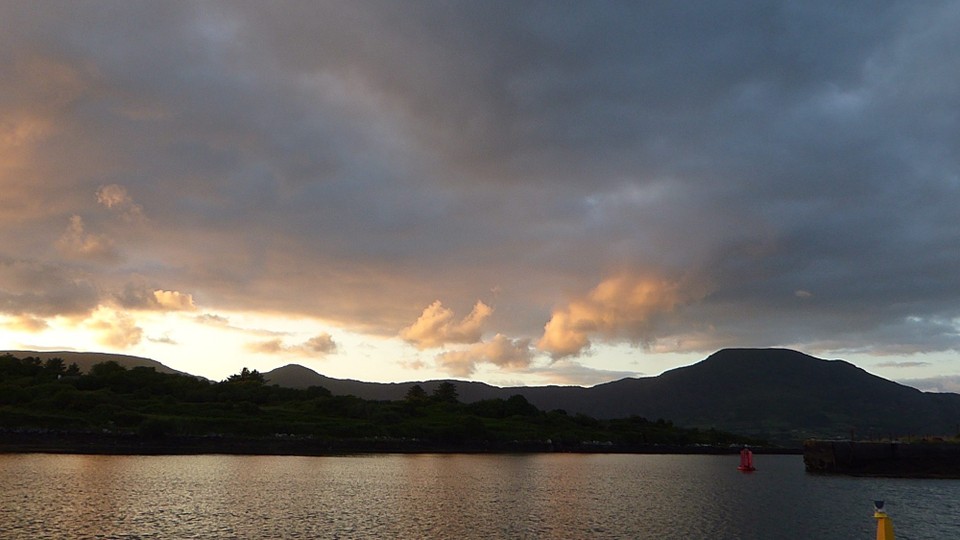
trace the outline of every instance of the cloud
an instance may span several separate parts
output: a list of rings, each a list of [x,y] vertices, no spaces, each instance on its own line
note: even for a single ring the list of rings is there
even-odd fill
[[[98,334],[97,340],[101,344],[114,349],[127,349],[139,344],[143,337],[143,329],[137,325],[133,317],[125,313],[102,308],[101,307],[85,325]]]
[[[205,313],[197,316],[193,319],[202,324],[206,324],[210,325],[223,327],[229,325],[229,318],[220,315],[209,313]]]
[[[306,350],[316,354],[323,355],[331,354],[337,352],[337,345],[330,334],[326,333],[322,333],[309,339],[303,346]]]
[[[555,359],[579,355],[590,346],[592,336],[612,340],[625,339],[633,342],[649,344],[655,341],[658,335],[658,324],[667,315],[688,299],[690,292],[683,290],[682,284],[662,279],[621,275],[603,281],[583,298],[574,301],[555,311],[544,328],[544,333],[537,345],[539,349],[548,353]]]
[[[254,352],[266,354],[291,354],[317,358],[337,353],[338,351],[338,346],[329,333],[322,333],[313,337],[302,343],[293,345],[287,345],[280,339],[273,339],[257,342],[247,343],[247,349]]]
[[[229,318],[221,315],[210,313],[205,313],[194,317],[194,320],[201,324],[215,327],[236,332],[259,336],[284,336],[289,334],[289,332],[272,330],[259,328],[251,328],[239,326],[232,324]]]
[[[108,184],[100,187],[97,191],[97,201],[102,205],[121,214],[126,221],[140,221],[145,219],[142,206],[134,202],[128,193],[125,187],[117,184]]]
[[[100,187],[97,192],[97,199],[99,203],[109,208],[115,207],[119,208],[133,203],[124,187],[116,184],[111,184]]]
[[[265,311],[317,317],[355,332],[402,337],[419,349],[479,343],[485,332],[539,339],[539,348],[557,358],[598,351],[599,342],[628,340],[663,351],[705,351],[727,345],[783,345],[906,352],[960,350],[960,273],[956,111],[960,8],[951,3],[809,5],[708,3],[693,10],[676,3],[497,4],[425,1],[410,7],[375,0],[359,3],[116,3],[107,11],[69,3],[40,11],[25,1],[0,4],[0,192],[0,260],[28,261],[43,271],[24,288],[14,284],[0,261],[0,311],[37,316],[85,312],[122,295],[126,283],[135,281],[142,294],[123,306],[148,305],[155,290],[189,291],[208,311]],[[642,301],[600,298],[587,291],[625,267],[661,282],[663,290]],[[446,306],[468,306],[495,288],[497,312],[460,320]],[[710,284],[709,294],[686,292],[688,274]],[[428,306],[413,325],[409,306]],[[150,227],[131,226],[149,212]]]
[[[926,367],[932,365],[931,362],[921,361],[902,361],[900,362],[894,361],[890,362],[883,362],[876,364],[876,367],[881,368],[905,368]]]
[[[924,392],[934,392],[941,393],[945,392],[954,393],[960,393],[960,375],[944,375],[935,377],[914,379],[908,379],[898,380],[899,383],[916,388]]]
[[[482,333],[482,327],[485,321],[492,313],[493,309],[482,302],[477,301],[470,313],[460,321],[456,323],[454,312],[446,307],[438,300],[426,308],[416,322],[400,331],[401,338],[421,349],[439,347],[449,343],[474,343],[480,340]]]
[[[149,337],[147,338],[150,342],[169,345],[178,345],[178,342],[172,338],[168,334],[164,334],[164,335],[154,338]]]
[[[74,268],[46,263],[40,261],[5,258],[0,254],[0,311],[11,315],[44,318],[60,315],[69,316],[84,316],[94,310],[101,302],[101,290],[90,275]]]
[[[157,306],[164,310],[175,311],[192,311],[197,309],[194,303],[192,295],[175,291],[155,290],[153,296]]]
[[[488,342],[475,343],[465,349],[442,352],[435,358],[438,368],[454,376],[465,377],[473,374],[479,364],[490,364],[507,371],[519,371],[528,368],[531,364],[533,354],[529,340],[512,340],[501,334],[497,334]]]
[[[533,367],[530,372],[541,376],[550,384],[585,386],[589,386],[630,377],[637,377],[642,375],[633,371],[611,370],[598,369],[585,366],[570,359],[560,359],[545,367]]]
[[[80,216],[75,215],[70,218],[70,223],[57,242],[57,246],[67,257],[72,257],[104,261],[113,261],[118,257],[112,240],[103,235],[98,235],[86,232],[83,220]]]
[[[282,352],[286,349],[281,339],[277,339],[270,340],[246,344],[247,349],[255,352],[267,354],[274,354]]]
[[[112,300],[125,309],[151,311],[194,311],[198,309],[191,294],[172,290],[157,289],[147,284],[140,278],[125,284],[121,291],[113,294]]]
[[[44,319],[31,316],[20,316],[5,324],[5,325],[15,330],[33,333],[42,332],[50,327],[49,323]]]

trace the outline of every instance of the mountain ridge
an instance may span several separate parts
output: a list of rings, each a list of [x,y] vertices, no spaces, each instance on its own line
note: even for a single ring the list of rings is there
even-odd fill
[[[127,368],[140,367],[152,367],[161,373],[185,375],[200,377],[191,374],[173,369],[158,361],[149,358],[113,353],[74,351],[62,350],[58,351],[8,350],[0,350],[0,355],[9,354],[17,358],[32,357],[45,361],[52,358],[61,358],[66,366],[76,362],[81,372],[87,373],[93,365],[104,362],[113,361]]]
[[[579,413],[598,418],[619,418],[631,416],[666,419],[683,426],[721,429],[742,434],[794,441],[810,437],[890,436],[955,433],[960,419],[960,395],[951,393],[928,393],[876,376],[846,361],[820,359],[795,350],[774,348],[762,349],[732,348],[719,350],[698,363],[669,370],[655,377],[626,378],[589,387],[567,386],[498,387],[476,382],[452,380],[464,402],[521,395],[542,410],[562,409],[573,415]],[[322,385],[335,394],[352,394],[365,399],[397,400],[402,398],[410,387],[417,384],[429,392],[443,381],[392,383],[367,383],[334,379],[317,374],[310,384]],[[291,385],[288,375],[289,365],[263,374],[267,380]]]
[[[874,437],[955,434],[960,420],[960,395],[951,393],[928,393],[871,374],[843,360],[823,360],[791,349],[723,349],[696,363],[666,371],[658,376],[620,379],[590,387],[566,386],[500,387],[478,382],[451,379],[382,383],[330,378],[298,364],[289,364],[262,374],[267,383],[290,388],[324,387],[334,395],[350,395],[369,400],[392,401],[403,400],[410,388],[419,384],[428,394],[445,382],[455,383],[460,401],[466,403],[521,395],[541,410],[559,410],[604,419],[635,416],[668,420],[679,426],[721,430],[784,441],[797,441],[810,437],[848,437],[852,435]],[[100,354],[99,359],[118,359],[118,363],[149,360]],[[71,363],[65,352],[38,353],[20,350],[20,354],[58,356]]]

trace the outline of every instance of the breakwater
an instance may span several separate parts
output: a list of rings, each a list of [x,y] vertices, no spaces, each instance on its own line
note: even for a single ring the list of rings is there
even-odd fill
[[[878,442],[868,441],[843,441],[809,440],[804,443],[803,451],[805,468],[809,472],[816,473],[919,478],[960,478],[960,444],[940,441],[901,442],[895,441]]]

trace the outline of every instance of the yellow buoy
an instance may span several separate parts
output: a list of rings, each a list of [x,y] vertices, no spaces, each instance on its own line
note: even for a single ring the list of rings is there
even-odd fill
[[[895,540],[892,520],[888,516],[883,510],[884,502],[882,501],[875,501],[875,510],[874,517],[877,521],[877,527],[876,540]]]

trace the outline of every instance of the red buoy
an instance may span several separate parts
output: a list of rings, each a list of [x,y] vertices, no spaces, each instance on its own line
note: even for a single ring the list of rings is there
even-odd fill
[[[753,464],[753,455],[751,451],[747,448],[743,448],[740,453],[740,464],[737,469],[744,472],[751,472],[756,470]]]

